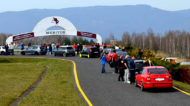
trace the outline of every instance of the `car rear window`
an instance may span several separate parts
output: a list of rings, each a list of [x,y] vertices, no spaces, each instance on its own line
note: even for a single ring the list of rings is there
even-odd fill
[[[92,51],[98,51],[98,49],[96,48],[91,48]]]
[[[151,74],[168,74],[168,71],[166,69],[162,68],[159,68],[155,69],[148,69],[148,72]]]
[[[67,49],[74,49],[71,47],[67,47]]]
[[[3,47],[1,48],[5,49],[5,47]]]

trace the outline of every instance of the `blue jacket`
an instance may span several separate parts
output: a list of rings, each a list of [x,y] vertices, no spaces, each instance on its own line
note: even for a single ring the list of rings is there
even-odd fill
[[[105,64],[106,62],[106,57],[104,56],[102,56],[102,64]]]
[[[135,69],[135,65],[134,60],[131,59],[130,61],[130,65],[129,68],[131,69]]]

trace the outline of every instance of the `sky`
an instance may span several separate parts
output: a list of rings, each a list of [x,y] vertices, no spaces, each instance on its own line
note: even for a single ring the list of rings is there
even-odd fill
[[[153,7],[159,8],[164,10],[173,11],[179,10],[190,9],[190,0],[0,0],[0,12],[15,11],[22,11],[30,9],[59,9],[73,7],[77,7],[96,6],[110,6],[127,5],[133,5],[144,4],[149,5]]]

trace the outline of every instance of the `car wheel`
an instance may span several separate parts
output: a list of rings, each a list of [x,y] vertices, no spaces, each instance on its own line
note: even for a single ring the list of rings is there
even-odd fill
[[[143,85],[143,81],[141,84],[141,91],[144,91],[145,90]]]
[[[82,54],[80,52],[79,57],[82,58]]]
[[[39,53],[37,52],[35,52],[34,55],[39,55]]]
[[[63,53],[63,57],[66,57],[66,53]]]
[[[21,55],[25,55],[25,52],[21,52]]]
[[[6,54],[2,51],[1,54],[2,55]]]
[[[90,58],[90,54],[88,54],[87,57]]]

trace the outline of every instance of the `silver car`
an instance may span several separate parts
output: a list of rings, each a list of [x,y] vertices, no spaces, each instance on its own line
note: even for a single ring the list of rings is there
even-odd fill
[[[69,46],[60,46],[59,49],[58,47],[56,51],[55,49],[54,56],[56,56],[60,55],[65,57],[69,55],[75,56],[75,52],[73,48]]]
[[[27,54],[32,55],[45,55],[47,51],[46,50],[43,46],[39,45],[32,45],[34,46],[30,46],[26,49],[21,51],[22,56],[23,55]]]

